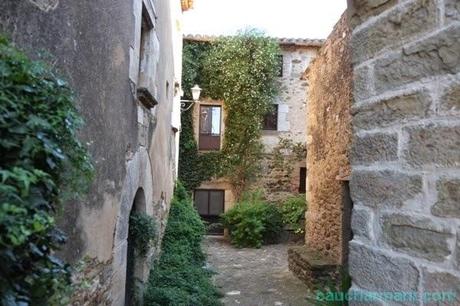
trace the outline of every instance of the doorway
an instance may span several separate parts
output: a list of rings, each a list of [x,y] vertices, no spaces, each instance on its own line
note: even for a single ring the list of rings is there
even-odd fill
[[[136,274],[137,270],[137,266],[140,264],[139,260],[136,255],[134,245],[134,238],[132,232],[132,227],[129,221],[129,226],[127,244],[126,271],[125,294],[125,306],[131,306],[138,305],[137,297],[140,293],[138,289],[138,284],[142,276]],[[130,221],[132,215],[136,212],[145,211],[146,206],[145,195],[143,189],[139,188],[136,193],[130,213]]]
[[[224,231],[223,227],[220,224],[220,220],[219,216],[224,212],[225,194],[225,190],[213,189],[197,189],[194,193],[194,204],[198,212],[201,217],[208,225],[208,234],[223,235]]]

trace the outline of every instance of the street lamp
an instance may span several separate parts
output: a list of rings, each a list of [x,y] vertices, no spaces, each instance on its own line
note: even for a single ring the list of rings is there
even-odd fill
[[[180,100],[181,104],[181,111],[186,111],[190,109],[193,105],[193,103],[195,103],[199,101],[199,98],[202,90],[198,85],[194,85],[191,89],[192,95],[193,100]],[[189,103],[189,105],[185,105],[188,103]]]

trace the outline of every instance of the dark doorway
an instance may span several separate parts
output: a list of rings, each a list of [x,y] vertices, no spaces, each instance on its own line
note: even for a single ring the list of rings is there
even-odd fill
[[[351,221],[351,216],[353,204],[350,194],[349,181],[343,181],[342,188],[342,247],[342,264],[346,266],[348,262],[348,254],[349,242],[352,238]]]
[[[224,206],[225,192],[224,190],[208,189],[196,189],[194,195],[194,200],[195,206],[199,214],[204,221],[209,224],[208,229],[208,234],[214,234],[223,235],[223,227],[219,225],[219,215],[224,212]]]
[[[133,240],[132,233],[132,228],[128,222],[129,226],[127,244],[127,258],[126,271],[125,294],[125,306],[133,306],[137,304],[136,297],[136,283],[137,279],[136,274],[136,266],[137,262],[136,257]],[[143,189],[139,188],[135,196],[130,214],[130,218],[134,212],[145,211],[145,197]]]
[[[300,169],[299,180],[299,190],[298,188],[299,193],[304,194],[306,193],[306,178],[307,172],[305,167],[301,167]]]

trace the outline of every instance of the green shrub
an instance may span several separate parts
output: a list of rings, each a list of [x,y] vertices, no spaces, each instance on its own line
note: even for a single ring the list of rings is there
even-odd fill
[[[138,251],[140,256],[145,256],[151,247],[155,240],[156,232],[156,224],[154,219],[150,216],[143,212],[133,212],[130,217],[130,230],[129,235],[131,236],[134,243],[134,248]]]
[[[202,306],[222,305],[219,301],[220,294],[211,282],[212,273],[204,267],[206,258],[201,245],[205,232],[205,228],[197,212],[193,207],[191,199],[182,185],[178,183],[172,202],[167,225],[162,243],[162,249],[159,261],[153,264],[144,298],[144,304],[151,306],[177,306],[181,305],[186,306],[204,305]]]
[[[238,203],[221,216],[224,227],[228,228],[230,236],[231,242],[238,247],[255,247],[259,248],[264,243],[275,243],[282,229],[282,216],[277,206],[263,202],[258,193],[245,194],[242,201]]]
[[[305,217],[305,213],[307,205],[305,196],[306,195],[303,194],[289,198],[282,204],[281,209],[283,223],[289,226],[293,229],[295,233],[304,233],[304,226],[302,223]]]
[[[50,68],[42,62],[32,61],[25,55],[12,46],[5,38],[0,37],[0,231],[0,301],[2,305],[49,305],[66,304],[70,286],[70,270],[68,265],[58,259],[53,255],[65,241],[66,237],[56,226],[53,214],[59,210],[63,201],[77,196],[85,190],[93,174],[93,170],[87,150],[77,139],[77,130],[83,123],[75,108],[73,94],[66,82],[56,76]]]

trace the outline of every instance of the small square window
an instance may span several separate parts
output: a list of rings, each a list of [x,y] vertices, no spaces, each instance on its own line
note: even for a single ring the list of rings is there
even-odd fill
[[[262,125],[263,130],[277,130],[278,126],[278,106],[277,104],[273,104],[269,112],[267,112],[263,119],[263,127]]]

